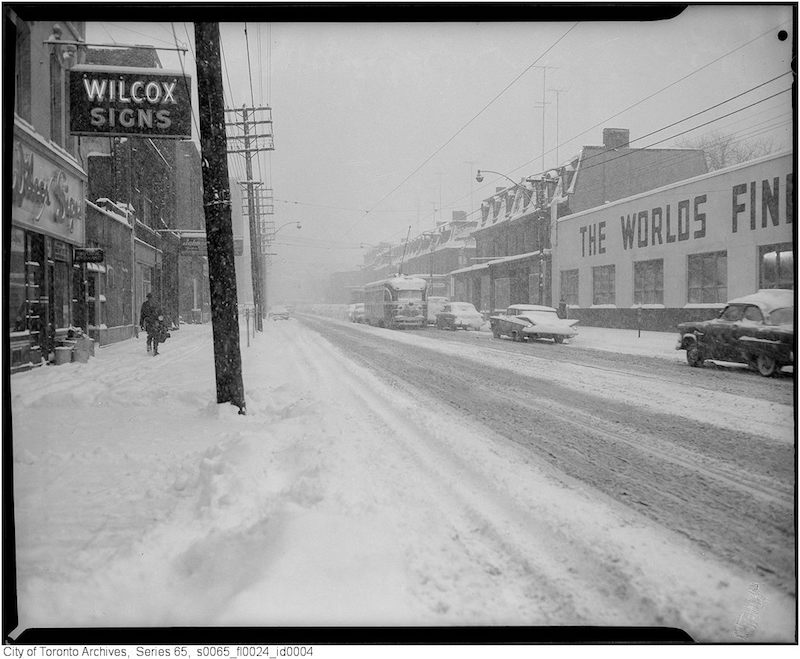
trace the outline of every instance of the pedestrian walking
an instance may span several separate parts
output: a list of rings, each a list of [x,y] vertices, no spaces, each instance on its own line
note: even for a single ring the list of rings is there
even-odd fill
[[[568,311],[567,310],[567,305],[566,300],[562,297],[559,302],[557,313],[560,319],[566,319]]]
[[[152,293],[147,293],[145,302],[142,304],[140,312],[140,326],[147,334],[147,352],[150,353],[152,348],[154,355],[158,354],[157,349],[158,342],[156,338],[159,332],[159,317],[161,313],[160,309],[157,304],[152,299]]]

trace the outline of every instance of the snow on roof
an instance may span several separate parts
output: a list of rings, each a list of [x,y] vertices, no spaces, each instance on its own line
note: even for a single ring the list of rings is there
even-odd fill
[[[482,264],[477,264],[452,271],[448,274],[453,275],[464,273],[473,272],[479,270],[488,269],[487,263],[480,263]]]
[[[787,289],[762,289],[755,293],[730,300],[729,303],[740,304],[753,304],[765,311],[770,311],[774,309],[793,306],[794,304],[794,291]]]
[[[427,287],[427,283],[423,278],[410,277],[403,275],[398,275],[400,276],[391,277],[366,284],[366,286],[370,286],[388,284],[399,290],[416,290]]]

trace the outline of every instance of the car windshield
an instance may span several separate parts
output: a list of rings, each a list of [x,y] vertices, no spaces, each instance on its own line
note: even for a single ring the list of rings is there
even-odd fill
[[[554,311],[540,311],[531,311],[525,312],[525,316],[533,320],[536,320],[540,322],[549,322],[558,319],[558,314]]]
[[[738,321],[743,318],[744,308],[740,305],[728,305],[722,313],[720,317],[724,320],[729,321]]]
[[[776,309],[771,312],[768,317],[767,324],[774,325],[794,325],[794,306]]]
[[[422,300],[422,291],[418,290],[399,290],[397,296],[398,301],[413,301]]]
[[[452,304],[451,307],[452,311],[462,313],[477,313],[477,312],[473,304],[467,303],[461,303],[459,304]]]

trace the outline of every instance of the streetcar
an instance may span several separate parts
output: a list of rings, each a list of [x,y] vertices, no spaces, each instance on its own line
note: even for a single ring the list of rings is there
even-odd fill
[[[364,318],[367,323],[381,327],[392,328],[423,328],[426,324],[426,313],[427,283],[424,279],[402,275],[397,275],[389,278],[367,284],[364,288]]]

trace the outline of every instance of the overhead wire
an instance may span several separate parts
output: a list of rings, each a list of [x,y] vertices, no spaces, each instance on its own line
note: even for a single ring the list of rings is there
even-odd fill
[[[774,33],[776,29],[786,24],[786,20],[732,49],[686,74],[654,92],[635,102],[616,113],[608,117],[550,149],[538,155],[512,170],[512,172],[522,168],[549,154],[602,125],[649,100],[678,84],[748,46],[756,41]]]
[[[371,211],[399,189],[470,125],[481,115],[509,89],[515,84],[546,55],[552,50],[581,23],[577,22],[570,27],[552,44],[486,104],[471,118],[464,124],[449,138],[426,158],[396,186],[376,202],[365,212],[364,217],[360,218],[350,226],[345,234],[349,234]]]

